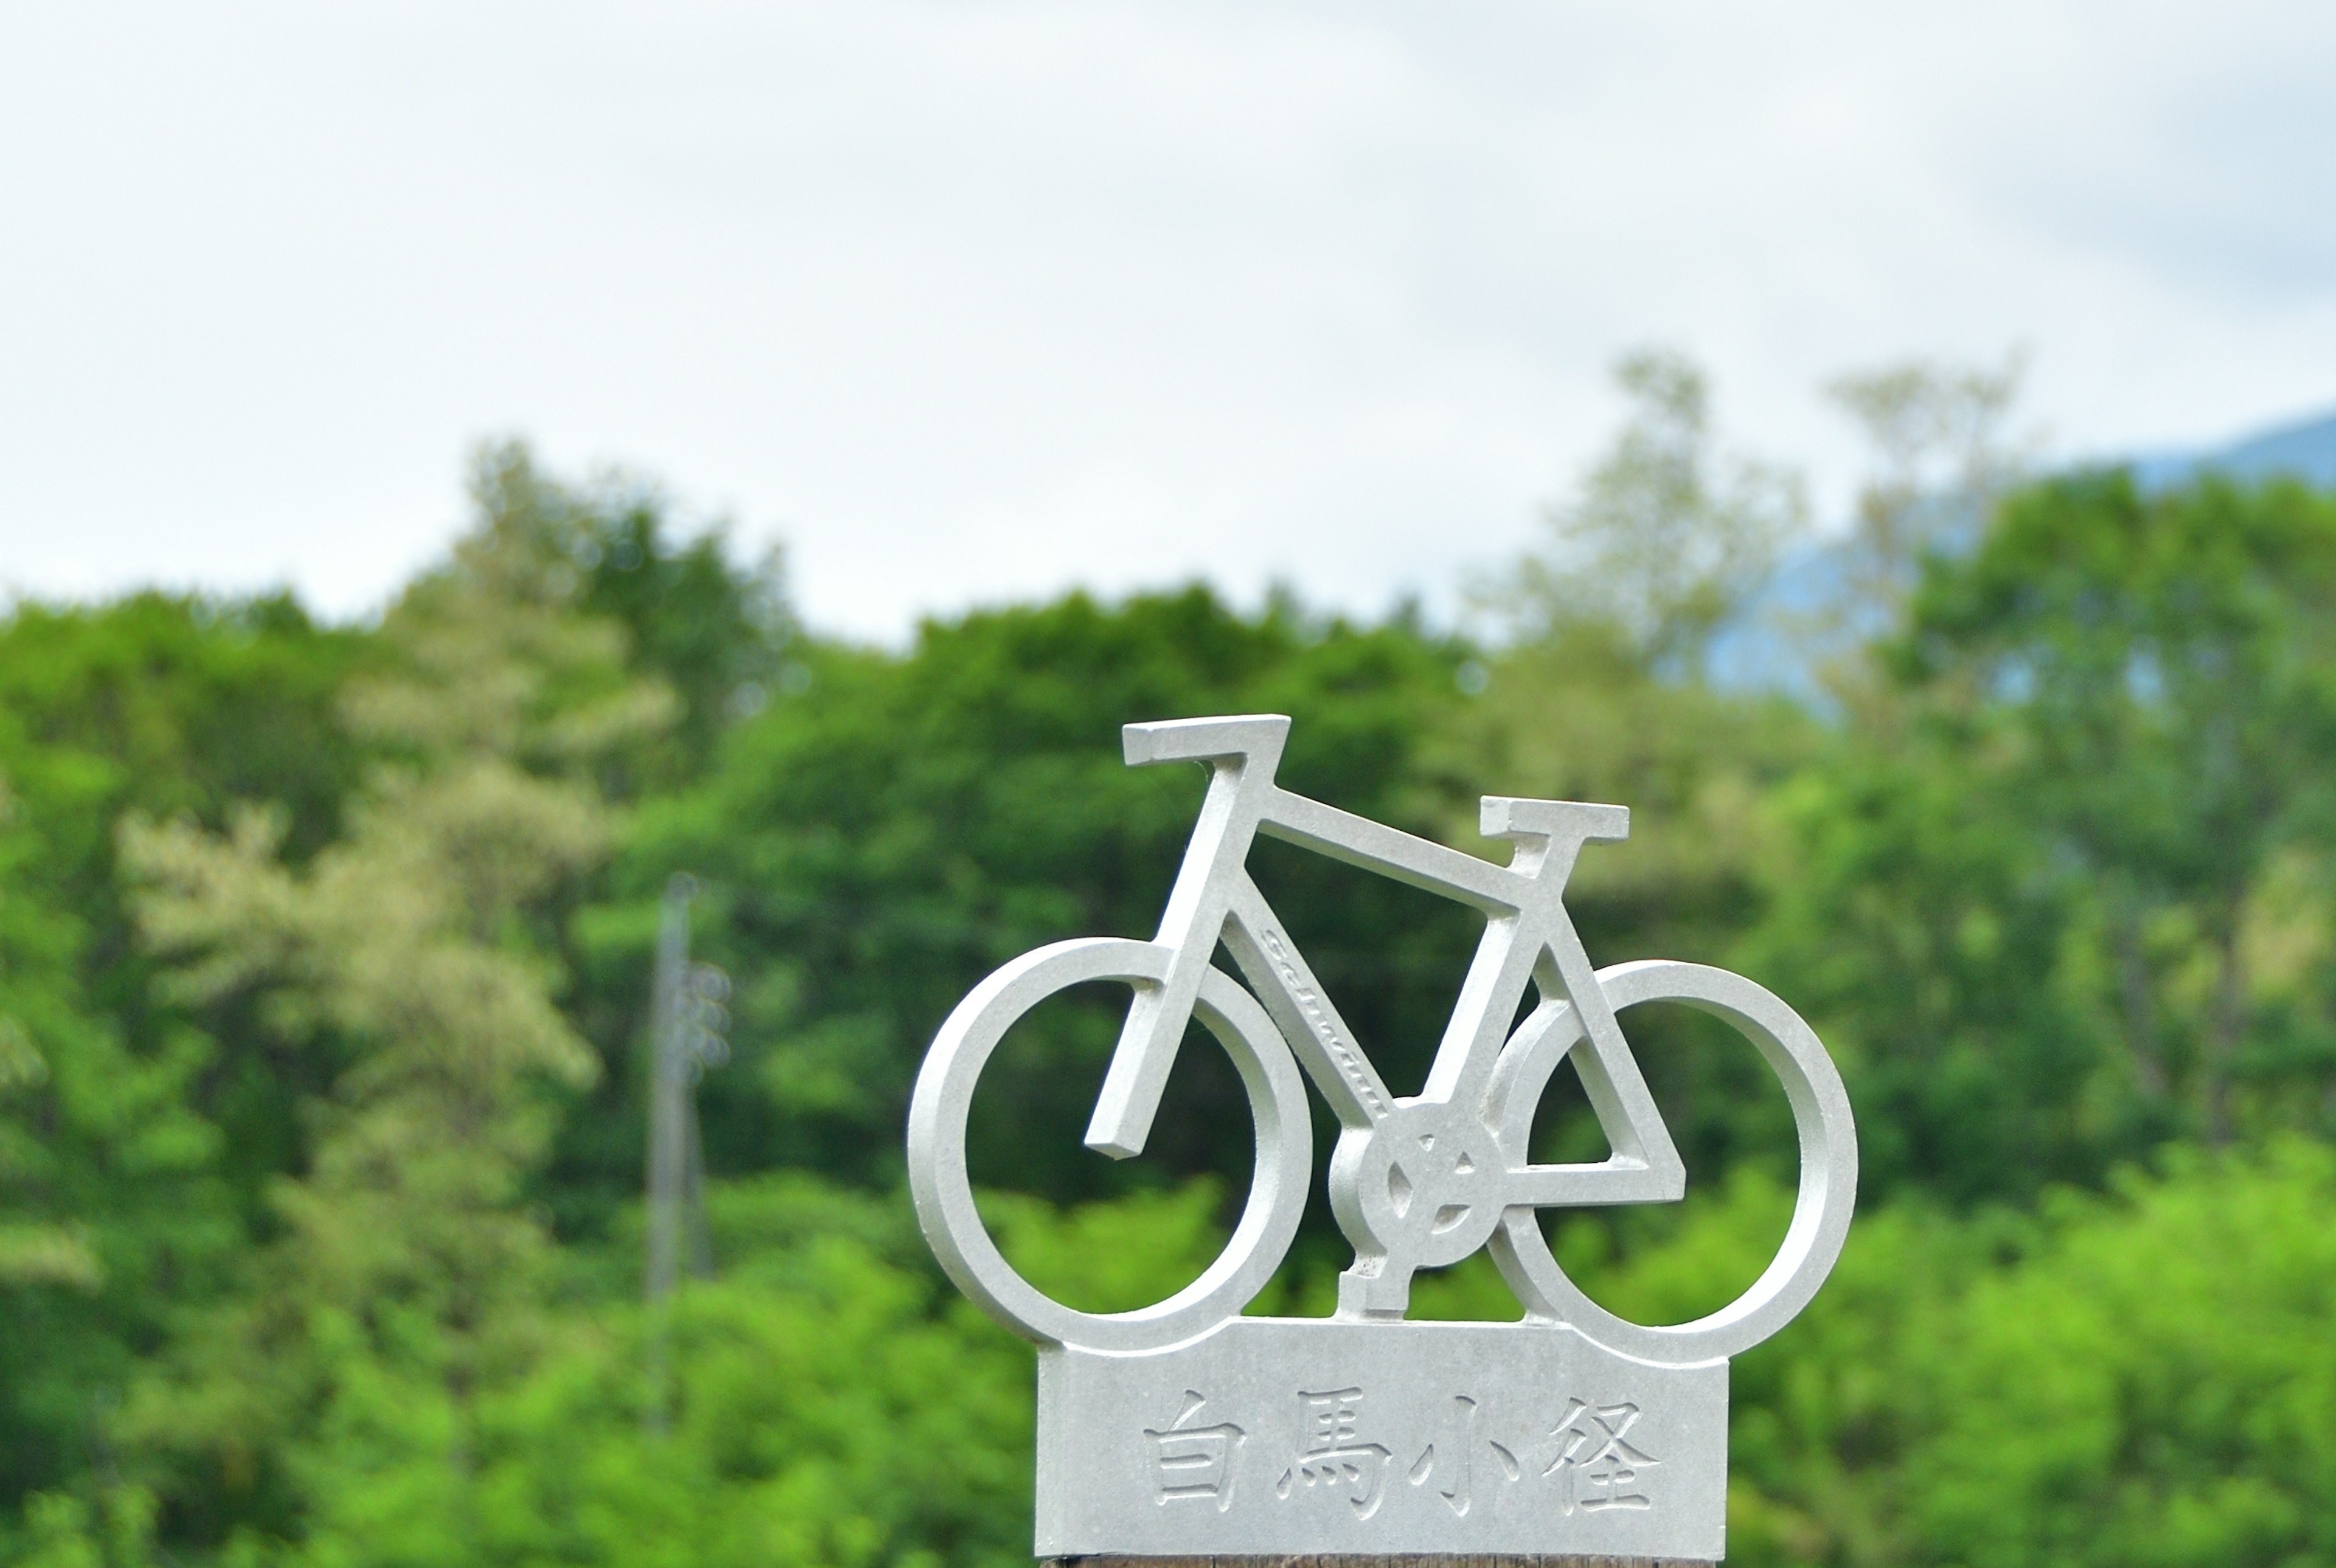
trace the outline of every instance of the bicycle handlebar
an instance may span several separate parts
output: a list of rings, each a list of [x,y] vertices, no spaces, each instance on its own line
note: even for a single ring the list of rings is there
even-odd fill
[[[1261,765],[1270,777],[1279,764],[1290,725],[1289,716],[1277,715],[1239,716],[1128,724],[1122,727],[1124,762],[1131,766],[1181,760],[1217,761],[1236,759]]]

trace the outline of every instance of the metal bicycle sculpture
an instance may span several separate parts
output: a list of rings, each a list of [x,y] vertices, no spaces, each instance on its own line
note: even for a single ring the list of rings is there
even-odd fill
[[[1504,867],[1291,793],[1274,782],[1290,721],[1274,715],[1132,724],[1123,733],[1130,765],[1189,759],[1212,765],[1212,782],[1155,940],[1075,939],[1023,954],[977,985],[939,1029],[915,1086],[908,1135],[911,1191],[922,1226],[951,1279],[1002,1322],[1058,1353],[1041,1364],[1040,1544],[1049,1550],[1310,1549],[1348,1540],[1245,1526],[1248,1534],[1159,1535],[1142,1515],[1072,1505],[1083,1485],[1057,1475],[1077,1449],[1110,1442],[1090,1412],[1065,1412],[1046,1396],[1051,1364],[1149,1361],[1230,1326],[1301,1325],[1239,1316],[1273,1274],[1296,1232],[1311,1178],[1313,1144],[1301,1067],[1339,1122],[1328,1191],[1356,1261],[1341,1276],[1336,1317],[1244,1363],[1236,1382],[1309,1345],[1352,1345],[1358,1326],[1448,1330],[1459,1325],[1402,1323],[1415,1271],[1453,1264],[1486,1247],[1525,1310],[1524,1325],[1481,1326],[1455,1367],[1549,1340],[1531,1331],[1564,1327],[1646,1381],[1672,1368],[1681,1410],[1695,1403],[1698,1453],[1718,1443],[1717,1488],[1725,1489],[1725,1360],[1781,1329],[1813,1296],[1843,1247],[1854,1202],[1857,1153],[1850,1106],[1838,1073],[1812,1029],[1776,995],[1740,975],[1698,964],[1653,959],[1593,970],[1562,897],[1581,847],[1625,838],[1629,813],[1621,806],[1485,796],[1481,831],[1514,846]],[[1124,982],[1134,994],[1085,1140],[1098,1152],[1124,1158],[1143,1150],[1189,1019],[1199,1018],[1239,1069],[1255,1126],[1254,1178],[1241,1216],[1224,1251],[1192,1284],[1156,1305],[1124,1313],[1084,1313],[1049,1299],[1014,1271],[981,1224],[966,1170],[966,1124],[978,1076],[1009,1027],[1066,987],[1099,981]],[[1731,1305],[1690,1323],[1654,1327],[1625,1320],[1591,1300],[1557,1265],[1537,1220],[1542,1208],[1677,1201],[1685,1170],[1616,1018],[1624,1009],[1656,1001],[1685,1004],[1723,1019],[1750,1039],[1784,1082],[1800,1140],[1800,1191],[1783,1245],[1763,1275]],[[1391,1094],[1244,866],[1260,833],[1475,907],[1486,927],[1421,1094]],[[1599,1164],[1533,1164],[1526,1150],[1534,1111],[1553,1073],[1570,1056],[1612,1152]],[[1231,1504],[1233,1457],[1250,1428],[1190,1425],[1206,1395],[1188,1386],[1185,1414],[1144,1436],[1216,1457]],[[1594,1537],[1683,1555],[1717,1555],[1718,1489],[1698,1483],[1697,1534]],[[1480,1550],[1542,1540],[1535,1528],[1467,1538]],[[1250,985],[1246,989],[1211,963],[1221,940]],[[1514,1478],[1523,1437],[1492,1446]],[[1201,1495],[1161,1481],[1152,1502]],[[1282,1491],[1314,1471],[1295,1461],[1281,1475]],[[1321,1453],[1391,1456],[1385,1444]],[[1654,1463],[1615,1436],[1606,1448]],[[1161,1372],[1158,1388],[1199,1378],[1187,1373]],[[1475,1422],[1481,1396],[1454,1397]],[[1640,1412],[1640,1396],[1601,1408]],[[1530,988],[1537,1005],[1512,1027]]]

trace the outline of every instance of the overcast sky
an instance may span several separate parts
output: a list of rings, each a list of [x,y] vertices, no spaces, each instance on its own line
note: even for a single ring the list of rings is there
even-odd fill
[[[2066,453],[2192,444],[2336,404],[2336,5],[1966,0],[1953,5],[1466,0],[1280,4],[1247,0],[585,4],[0,4],[0,582],[36,593],[94,593],[144,580],[240,589],[288,581],[332,613],[368,610],[461,524],[463,454],[481,437],[521,433],[569,472],[614,463],[660,480],[693,516],[728,516],[745,544],[784,540],[806,613],[829,628],[894,638],[916,614],[1085,583],[1109,589],[1205,573],[1245,599],[1279,576],[1318,600],[1373,612],[1406,589],[1442,604],[1467,570],[1509,555],[1613,428],[1607,365],[1633,344],[1679,344],[1715,372],[1722,421],[1738,444],[1806,463],[1837,501],[1856,449],[1815,389],[1825,375],[1913,353],[1988,360],[2031,345],[2030,408]]]

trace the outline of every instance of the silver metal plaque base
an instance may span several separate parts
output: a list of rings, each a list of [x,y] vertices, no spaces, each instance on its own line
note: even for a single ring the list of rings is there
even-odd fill
[[[1624,1358],[1562,1326],[1238,1318],[1173,1349],[1134,1353],[1045,1348],[1038,1367],[1036,1553],[1041,1557],[1454,1553],[1621,1556],[1715,1561],[1724,1556],[1728,1369],[1725,1360],[1676,1368]]]

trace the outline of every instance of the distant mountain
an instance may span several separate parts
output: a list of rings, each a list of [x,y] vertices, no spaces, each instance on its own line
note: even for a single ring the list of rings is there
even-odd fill
[[[2131,460],[2136,477],[2147,488],[2171,485],[2205,470],[2244,480],[2257,480],[2288,473],[2318,486],[2336,487],[2336,413],[2299,424],[2280,427],[2217,450],[2144,456]]]
[[[1810,660],[1823,656],[1822,638],[1814,646],[1808,630],[1841,610],[1850,589],[1846,560],[1838,543],[1811,545],[1787,557],[1751,599],[1741,614],[1713,640],[1707,667],[1712,679],[1724,687],[1783,691],[1823,705]],[[2336,412],[2300,423],[2282,426],[2220,448],[2130,456],[2085,467],[2128,463],[2144,490],[2164,489],[2205,471],[2252,482],[2286,473],[2321,488],[2336,489]],[[1831,635],[1835,648],[1854,640],[1860,631],[1853,617]],[[1796,621],[1805,629],[1797,636],[1790,629]]]

